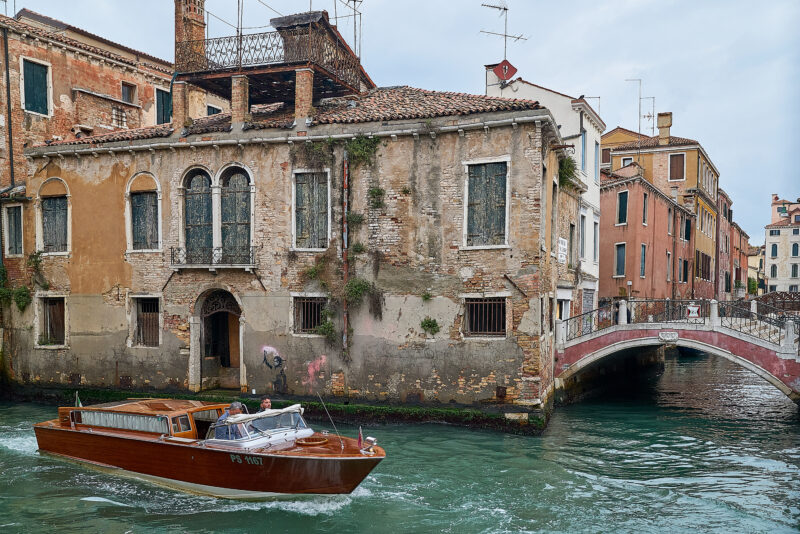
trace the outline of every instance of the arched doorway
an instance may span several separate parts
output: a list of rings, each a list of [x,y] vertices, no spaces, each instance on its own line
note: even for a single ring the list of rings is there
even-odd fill
[[[233,389],[240,389],[240,369],[241,358],[240,335],[240,323],[241,309],[233,295],[226,290],[213,290],[203,299],[199,314],[202,326],[200,347],[202,352],[202,383],[204,389],[218,388]]]

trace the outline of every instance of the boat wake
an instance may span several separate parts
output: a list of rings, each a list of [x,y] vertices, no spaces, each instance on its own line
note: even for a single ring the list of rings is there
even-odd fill
[[[32,455],[36,453],[38,449],[37,441],[30,423],[19,423],[13,426],[5,425],[0,425],[0,447],[14,452],[28,455]]]

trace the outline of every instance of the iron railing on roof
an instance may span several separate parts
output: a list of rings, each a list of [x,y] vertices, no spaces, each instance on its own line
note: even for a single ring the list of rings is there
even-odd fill
[[[304,27],[268,32],[180,42],[176,46],[176,70],[183,74],[232,69],[286,63],[313,63],[323,68],[342,82],[353,88],[358,88],[360,77],[360,64],[357,57],[321,27],[314,24]]]

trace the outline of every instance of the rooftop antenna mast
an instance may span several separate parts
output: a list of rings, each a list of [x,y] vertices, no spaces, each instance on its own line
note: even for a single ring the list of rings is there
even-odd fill
[[[363,1],[364,0],[346,0],[345,4],[349,7],[352,7],[353,15],[352,13],[353,21],[353,43],[352,48],[359,60],[362,52],[359,37],[359,30],[361,26],[361,15],[360,7]]]
[[[642,100],[651,100],[652,108],[651,112],[643,115],[642,118],[646,119],[646,120],[650,121],[651,125],[651,137],[655,135],[655,126],[656,122],[655,119],[656,115],[655,114],[655,97],[641,97]]]
[[[601,101],[601,97],[599,96],[595,96],[597,97],[592,96],[588,97],[584,96],[583,98],[587,100],[590,99],[596,99],[598,100],[597,107],[598,107],[597,112],[598,114],[601,113],[601,106],[600,108]]]
[[[482,3],[481,6],[499,10],[504,18],[504,33],[498,33],[489,31],[481,30],[481,33],[503,37],[504,41],[504,60],[507,60],[507,43],[509,38],[515,41],[524,40],[528,40],[522,35],[512,35],[508,34],[508,13],[509,9],[506,4],[505,0],[501,0],[500,5]]]
[[[638,127],[637,132],[639,135],[637,141],[637,162],[641,164],[641,121],[642,117],[641,106],[642,98],[641,94],[642,88],[642,79],[626,79],[625,82],[638,82]]]

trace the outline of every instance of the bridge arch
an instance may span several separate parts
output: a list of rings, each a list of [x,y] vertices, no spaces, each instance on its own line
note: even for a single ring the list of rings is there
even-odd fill
[[[767,381],[786,395],[796,403],[800,403],[800,393],[796,392],[779,378],[765,369],[750,361],[729,351],[695,339],[679,337],[676,341],[669,341],[669,345],[681,348],[693,349],[726,359],[750,371]],[[623,351],[640,348],[661,346],[667,344],[657,336],[651,337],[642,337],[624,340],[613,343],[594,351],[578,360],[560,373],[555,380],[557,389],[562,388],[567,380],[594,364]]]

